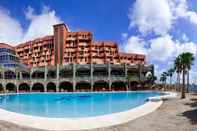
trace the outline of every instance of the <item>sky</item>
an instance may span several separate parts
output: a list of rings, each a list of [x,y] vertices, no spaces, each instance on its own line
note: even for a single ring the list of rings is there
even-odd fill
[[[25,41],[44,36],[53,34],[53,30],[52,25],[63,22],[68,25],[71,31],[75,31],[83,29],[93,32],[94,36],[94,40],[111,40],[117,42],[121,51],[132,53],[138,53],[145,54],[147,59],[147,63],[155,65],[155,72],[159,79],[160,74],[168,69],[173,67],[173,61],[179,53],[188,51],[193,53],[195,57],[197,54],[197,7],[196,0],[106,0],[63,0],[59,1],[49,0],[33,0],[29,1],[25,0],[0,0],[0,42],[6,42],[13,46]],[[190,82],[197,83],[197,65],[197,57],[191,71]],[[177,79],[175,75],[174,80]]]

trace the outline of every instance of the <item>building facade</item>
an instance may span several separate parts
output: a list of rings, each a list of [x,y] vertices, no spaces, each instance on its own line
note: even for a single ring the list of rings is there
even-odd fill
[[[99,64],[105,64],[109,63],[114,64],[145,64],[145,55],[135,54],[124,53],[120,53],[117,45],[115,42],[107,41],[93,41],[93,37],[92,33],[87,31],[69,32],[68,27],[64,24],[54,25],[54,35],[41,38],[24,43],[17,46],[15,48],[16,53],[25,64],[31,67],[37,67],[61,64],[69,64],[73,63],[80,64],[92,64],[90,63]]]
[[[65,24],[54,25],[54,35],[43,37],[20,44],[16,47],[12,47],[6,44],[0,44],[0,60],[2,60],[1,64],[4,64],[0,71],[0,90],[4,91],[57,91],[96,91],[103,90],[107,91],[116,90],[131,90],[146,83],[152,83],[154,79],[146,76],[150,75],[154,76],[154,66],[146,63],[145,55],[119,52],[118,46],[115,42],[107,41],[94,41],[92,33],[87,31],[70,32],[68,28]],[[7,63],[3,60],[7,60],[7,56],[1,55],[1,52],[6,52],[9,61]],[[13,66],[8,66],[5,64],[13,64]]]
[[[17,68],[15,67],[21,68],[26,67],[25,65],[21,64],[21,63],[17,55],[16,54],[14,47],[13,47],[9,45],[4,43],[0,43],[0,65],[1,67],[10,68]]]

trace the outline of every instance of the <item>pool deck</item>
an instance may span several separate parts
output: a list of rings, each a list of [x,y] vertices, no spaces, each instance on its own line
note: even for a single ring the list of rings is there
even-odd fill
[[[164,101],[164,102],[161,107],[160,107],[155,111],[145,116],[136,119],[127,123],[109,127],[99,128],[100,129],[86,130],[89,131],[139,131],[149,130],[154,131],[176,131],[174,130],[181,131],[196,131],[197,129],[197,94],[189,94],[185,100],[181,100],[178,98],[168,100]],[[9,122],[0,121],[0,131],[41,131],[39,130],[17,125],[8,123]]]

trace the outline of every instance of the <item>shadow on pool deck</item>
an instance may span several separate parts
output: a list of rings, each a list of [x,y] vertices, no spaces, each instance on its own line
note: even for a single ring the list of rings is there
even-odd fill
[[[197,98],[193,99],[190,99],[190,101],[191,102],[184,104],[189,106],[193,108],[194,108],[194,109],[186,111],[182,113],[182,116],[186,117],[190,120],[191,124],[197,124]]]

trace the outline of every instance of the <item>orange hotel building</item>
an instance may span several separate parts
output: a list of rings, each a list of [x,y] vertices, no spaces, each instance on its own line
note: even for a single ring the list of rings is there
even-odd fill
[[[52,87],[55,92],[64,90],[71,91],[77,91],[82,89],[94,91],[95,90],[117,90],[129,90],[136,89],[137,85],[143,84],[149,82],[153,83],[153,79],[147,78],[146,76],[151,73],[154,77],[154,65],[147,65],[145,55],[130,53],[120,53],[117,43],[110,41],[94,41],[92,32],[85,31],[70,32],[68,28],[65,24],[53,25],[54,34],[52,35],[39,38],[20,44],[16,47],[12,47],[6,44],[0,43],[0,66],[4,65],[5,68],[0,73],[0,91],[2,86],[4,91],[14,91],[19,92],[28,89],[28,91],[48,91]],[[128,83],[127,77],[132,75],[130,82]],[[18,67],[14,68],[9,69],[9,67]],[[52,82],[53,86],[50,86]]]
[[[89,63],[98,64],[104,64],[108,63],[115,64],[145,64],[145,55],[140,54],[128,53],[123,53],[119,52],[118,46],[115,42],[109,41],[93,41],[93,33],[86,31],[70,32],[68,28],[65,24],[58,24],[53,26],[54,30],[54,35],[47,36],[26,42],[19,45],[15,47],[15,51],[17,55],[22,63],[27,65],[30,67],[39,67],[51,65],[76,63],[77,64],[91,64]]]

